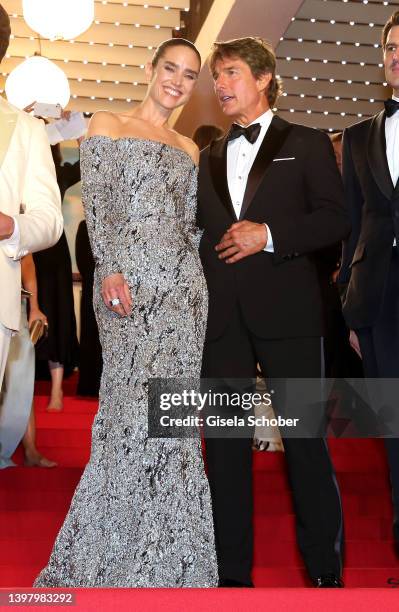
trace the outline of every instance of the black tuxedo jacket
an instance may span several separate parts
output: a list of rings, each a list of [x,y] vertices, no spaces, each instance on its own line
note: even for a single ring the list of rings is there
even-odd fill
[[[385,129],[385,111],[381,111],[378,115],[345,129],[343,145],[343,173],[346,202],[352,223],[352,233],[344,245],[342,265],[338,282],[347,286],[343,311],[348,326],[353,329],[372,326],[377,319],[382,301],[392,250],[393,241],[395,237],[399,245],[399,183],[394,187],[390,174],[386,154]]]
[[[205,230],[200,245],[200,253],[209,291],[209,309],[207,339],[214,339],[222,334],[228,323],[234,305],[239,302],[246,324],[253,333],[264,338],[284,338],[322,335],[324,330],[320,289],[313,255],[317,250],[343,239],[351,229],[343,204],[343,190],[331,143],[325,134],[303,126],[291,124],[274,115],[249,175],[240,218],[260,223],[268,223],[274,243],[274,253],[260,252],[233,264],[227,264],[219,259],[214,248],[228,228],[236,221],[228,189],[226,165],[227,136],[216,141],[201,153],[199,176],[198,225]]]

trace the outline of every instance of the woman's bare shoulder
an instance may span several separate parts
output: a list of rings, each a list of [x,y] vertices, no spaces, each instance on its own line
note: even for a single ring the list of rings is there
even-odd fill
[[[198,166],[200,153],[198,147],[193,140],[183,135],[176,133],[181,147],[192,157],[194,163]]]
[[[117,115],[111,112],[107,111],[97,111],[91,118],[89,124],[87,135],[89,137],[99,135],[113,137],[117,134],[119,125],[120,125],[120,120]]]

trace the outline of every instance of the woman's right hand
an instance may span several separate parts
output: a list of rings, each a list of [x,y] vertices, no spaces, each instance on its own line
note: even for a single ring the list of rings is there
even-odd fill
[[[35,320],[42,320],[47,327],[48,323],[46,315],[38,308],[32,307],[31,305],[30,309],[28,323],[29,328]]]
[[[122,274],[118,273],[109,276],[104,279],[102,283],[102,289],[101,294],[107,308],[123,317],[125,317],[131,314],[133,301],[131,296],[129,287]],[[112,306],[112,300],[119,300],[118,304]]]

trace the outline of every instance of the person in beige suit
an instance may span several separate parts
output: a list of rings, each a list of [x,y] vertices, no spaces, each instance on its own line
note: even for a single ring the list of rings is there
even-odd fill
[[[28,253],[48,248],[59,239],[63,226],[59,188],[56,181],[55,170],[47,137],[42,122],[13,107],[0,96],[0,389],[2,383],[11,335],[20,328],[21,278],[20,258]],[[10,19],[0,3],[0,63],[6,52],[10,37]],[[19,214],[22,207],[24,214]]]

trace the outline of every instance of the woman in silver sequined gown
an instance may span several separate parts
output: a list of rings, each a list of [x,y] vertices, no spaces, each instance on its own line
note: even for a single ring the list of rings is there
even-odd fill
[[[181,148],[151,139],[133,136],[112,137],[100,134],[89,137],[81,146],[82,190],[88,228],[96,264],[94,301],[104,359],[99,408],[93,425],[91,457],[74,495],[69,512],[57,538],[48,564],[35,581],[36,587],[217,587],[217,568],[209,487],[204,471],[199,439],[156,439],[148,437],[147,388],[149,378],[199,377],[207,313],[207,291],[198,254],[199,235],[195,227],[197,168],[190,154]],[[103,279],[116,273],[122,274],[131,292],[133,303],[130,315],[122,317],[104,301]],[[177,62],[178,55],[194,53],[182,44],[167,46],[160,56]]]

